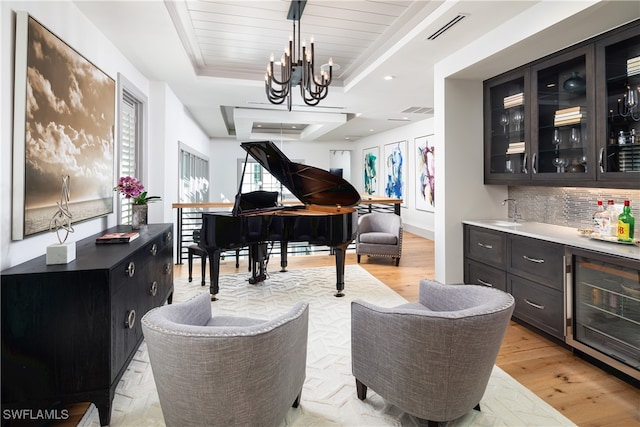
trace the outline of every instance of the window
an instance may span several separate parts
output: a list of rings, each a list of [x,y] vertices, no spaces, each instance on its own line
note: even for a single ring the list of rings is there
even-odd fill
[[[200,203],[209,201],[209,162],[204,156],[194,152],[188,147],[181,143],[180,146],[180,172],[181,182],[179,192],[179,198],[181,203]]]
[[[238,175],[240,178],[244,169],[244,179],[242,179],[242,187],[241,192],[244,193],[260,190],[267,191],[276,191],[280,193],[280,200],[298,200],[287,188],[266,169],[254,160],[247,159],[246,169],[244,159],[238,159]],[[299,160],[293,160],[293,162],[300,163],[305,163]]]
[[[142,94],[126,79],[122,75],[118,75],[119,101],[119,152],[118,177],[125,176],[133,176],[142,180],[143,174],[143,153],[146,119],[146,97]],[[132,209],[130,200],[118,197],[118,224],[130,224]]]

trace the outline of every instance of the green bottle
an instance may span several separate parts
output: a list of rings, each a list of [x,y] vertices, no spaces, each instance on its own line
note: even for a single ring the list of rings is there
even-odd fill
[[[634,232],[634,218],[631,213],[630,204],[629,200],[625,200],[624,205],[623,212],[619,215],[618,220],[617,233],[618,241],[623,242],[633,242]]]

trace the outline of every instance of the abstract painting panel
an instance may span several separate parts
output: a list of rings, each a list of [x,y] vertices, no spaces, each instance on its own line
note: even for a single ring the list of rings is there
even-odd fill
[[[407,174],[406,157],[406,140],[384,145],[385,180],[385,188],[384,193],[386,197],[403,199],[401,206],[406,206],[406,202],[404,199],[406,196],[406,178]]]
[[[56,203],[60,198],[62,176],[70,176],[70,209],[74,223],[113,212],[115,101],[115,81],[91,63],[26,13],[18,12],[16,19],[16,48],[14,144],[14,184],[12,238],[16,240],[48,230],[51,219],[57,210]]]
[[[363,150],[364,194],[373,195],[378,195],[378,182],[380,157],[379,152],[379,147],[371,147]]]
[[[414,153],[416,157],[416,209],[427,211],[435,211],[435,163],[434,152],[433,135],[429,135],[423,137],[415,138],[414,143]]]

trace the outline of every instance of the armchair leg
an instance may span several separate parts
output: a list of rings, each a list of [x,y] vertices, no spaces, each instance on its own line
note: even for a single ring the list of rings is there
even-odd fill
[[[399,266],[400,258],[398,257],[399,258],[395,258],[395,265],[396,267]]]
[[[357,263],[360,263],[361,257],[362,256],[358,254],[357,257]]]
[[[474,410],[481,411],[480,404],[478,403],[474,408]]]
[[[365,400],[366,398],[367,390],[367,386],[365,385],[357,379],[356,378],[356,382],[357,396],[359,400]]]
[[[294,408],[298,408],[300,403],[301,397],[301,392],[300,392],[293,403],[292,407]]]

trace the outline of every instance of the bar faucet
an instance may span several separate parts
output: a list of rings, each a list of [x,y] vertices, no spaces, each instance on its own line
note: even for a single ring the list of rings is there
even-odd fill
[[[507,202],[512,201],[513,203],[514,209],[513,218],[513,222],[518,222],[519,217],[520,219],[520,215],[518,212],[518,207],[517,200],[513,198],[506,198],[508,199],[504,199],[502,203],[503,207]]]

